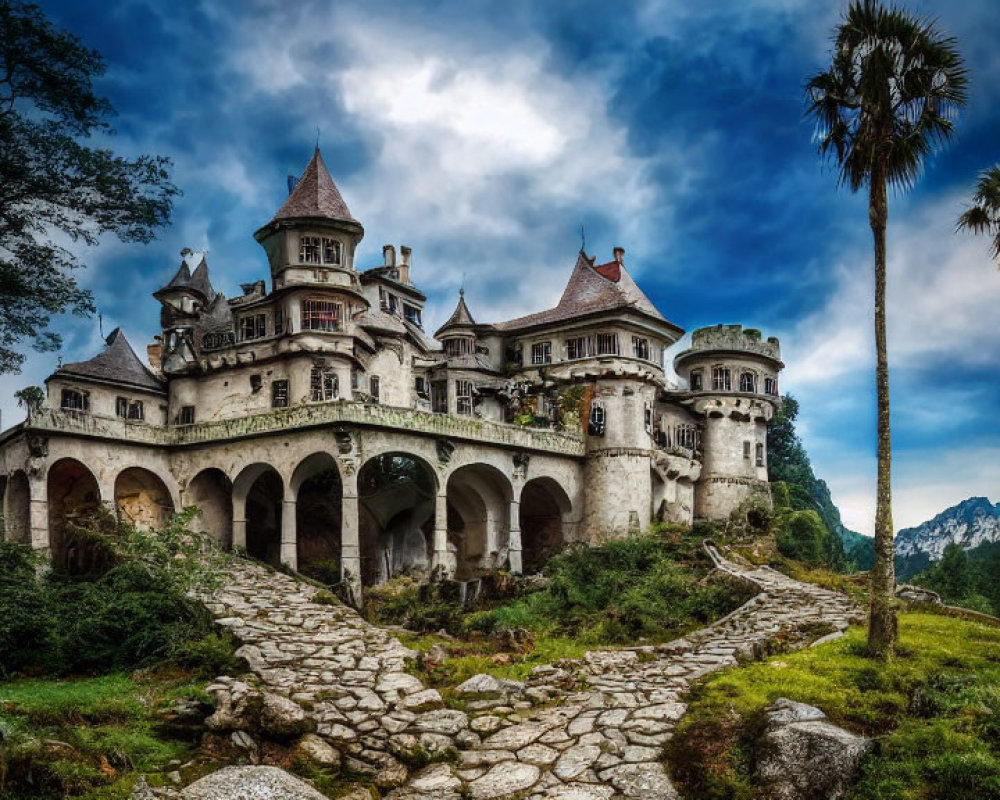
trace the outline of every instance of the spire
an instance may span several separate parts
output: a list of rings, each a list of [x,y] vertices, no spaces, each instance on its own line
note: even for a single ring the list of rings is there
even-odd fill
[[[434,334],[436,339],[439,335],[455,327],[471,327],[476,325],[476,324],[466,304],[464,296],[464,288],[461,288],[459,294],[459,300],[454,312],[444,325]]]
[[[317,145],[313,156],[288,198],[275,215],[272,221],[289,218],[312,217],[354,221],[348,208],[327,169]]]
[[[173,290],[184,289],[202,294],[207,302],[211,302],[216,294],[209,279],[207,263],[204,251],[193,251],[189,248],[185,248],[181,251],[182,263],[177,272],[168,284],[155,292],[153,296],[159,299]],[[190,271],[192,266],[195,266],[194,272]]]

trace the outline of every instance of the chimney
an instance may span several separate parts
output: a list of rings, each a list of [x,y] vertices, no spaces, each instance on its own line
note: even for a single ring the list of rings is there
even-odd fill
[[[401,264],[399,268],[399,278],[400,282],[409,285],[411,284],[410,275],[411,259],[412,247],[401,245],[400,249],[401,257]]]
[[[624,261],[625,249],[619,246],[613,247],[614,260],[620,265],[624,266]]]
[[[152,370],[157,374],[161,374],[162,370],[162,357],[163,345],[161,336],[155,336],[155,341],[147,345],[147,360]]]
[[[391,267],[396,267],[396,254],[395,247],[390,244],[385,244],[383,248],[384,266]]]

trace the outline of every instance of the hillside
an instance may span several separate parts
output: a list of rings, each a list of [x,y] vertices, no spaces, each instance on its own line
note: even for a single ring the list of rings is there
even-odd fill
[[[940,560],[948,544],[957,544],[964,550],[970,550],[986,543],[1000,541],[1000,504],[994,505],[986,497],[972,497],[936,515],[933,519],[915,527],[899,530],[896,539],[896,551],[898,556],[905,558],[924,555],[932,561]]]

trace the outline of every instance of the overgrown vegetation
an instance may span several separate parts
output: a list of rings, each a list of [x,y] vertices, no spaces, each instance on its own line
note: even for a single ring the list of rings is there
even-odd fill
[[[179,698],[202,705],[206,699],[200,690],[206,680],[225,672],[242,672],[246,665],[234,656],[234,641],[215,632],[208,611],[188,595],[189,590],[214,583],[213,557],[203,538],[186,530],[190,515],[175,516],[161,531],[142,531],[101,514],[78,518],[66,535],[85,551],[86,574],[71,575],[59,570],[42,571],[38,557],[25,545],[0,541],[0,677],[7,680],[0,684],[0,800],[19,798],[127,797],[136,771],[160,770],[192,753],[196,744],[187,733],[157,716],[158,709]]]
[[[945,548],[942,558],[912,578],[911,582],[937,592],[945,603],[971,609],[1000,617],[1000,543],[985,543],[969,551],[963,550],[960,545],[952,543]]]
[[[686,796],[707,800],[748,800],[755,797],[752,779],[755,734],[761,729],[764,709],[780,696],[820,707],[835,724],[877,739],[874,752],[866,759],[861,780],[848,797],[854,800],[937,798],[941,800],[998,800],[1000,789],[1000,629],[944,616],[911,613],[900,615],[900,643],[896,659],[883,665],[866,657],[864,630],[854,628],[843,639],[815,648],[715,674],[694,690],[689,710],[668,750],[671,768]]]
[[[405,576],[367,593],[366,613],[371,620],[385,624],[400,624],[419,632],[448,634],[409,643],[423,650],[435,645],[446,650],[447,657],[434,659],[431,680],[438,683],[483,671],[520,678],[536,665],[564,657],[578,656],[588,647],[665,641],[704,625],[735,608],[748,597],[746,590],[710,573],[712,566],[701,545],[704,532],[674,527],[657,527],[646,535],[610,541],[600,546],[574,548],[548,560],[542,581],[504,576],[489,583],[478,602],[465,611],[441,588],[427,590]]]

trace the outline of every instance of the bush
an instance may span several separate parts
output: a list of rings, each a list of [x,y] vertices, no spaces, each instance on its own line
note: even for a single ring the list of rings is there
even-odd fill
[[[777,545],[779,552],[787,557],[813,565],[824,563],[827,551],[827,539],[830,535],[818,514],[811,510],[792,512],[783,523],[777,537]]]

